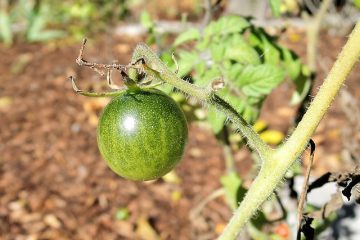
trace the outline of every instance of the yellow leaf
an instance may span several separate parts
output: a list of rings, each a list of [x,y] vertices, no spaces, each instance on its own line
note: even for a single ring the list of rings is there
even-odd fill
[[[260,132],[266,129],[267,127],[267,123],[263,120],[260,119],[258,120],[254,123],[253,128],[256,132]]]
[[[1,108],[5,108],[7,107],[12,103],[12,99],[9,97],[0,97],[0,110]]]
[[[275,130],[266,130],[260,134],[261,139],[265,141],[267,143],[272,145],[276,145],[280,143],[281,143],[285,136],[284,135],[282,132]]]
[[[146,217],[143,216],[138,219],[137,224],[136,234],[138,235],[140,239],[147,240],[159,240],[160,238],[156,231],[153,228],[148,221]]]
[[[180,184],[181,183],[181,179],[178,176],[174,170],[171,171],[162,177],[163,180],[168,183]]]

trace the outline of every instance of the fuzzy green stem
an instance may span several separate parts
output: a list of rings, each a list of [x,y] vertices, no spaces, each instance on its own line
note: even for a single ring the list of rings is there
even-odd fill
[[[360,56],[360,22],[358,22],[329,74],[306,113],[289,139],[269,157],[268,161],[264,161],[261,169],[257,177],[254,181],[246,196],[235,213],[219,239],[224,240],[234,240],[241,229],[267,198],[269,198],[276,187],[281,181],[287,170],[301,154],[305,148],[311,136],[314,132],[320,121],[325,114],[334,98],[338,92],[353,66]]]
[[[336,61],[313,101],[289,139],[276,151],[276,155],[281,157],[281,161],[289,162],[286,164],[291,164],[303,151],[312,135],[315,131],[318,125],[330,106],[332,102],[342,86],[343,83],[360,56],[360,22],[358,22],[355,27],[348,40],[348,41],[339,55],[337,61]]]
[[[156,78],[158,78],[167,83],[172,85],[187,94],[201,101],[214,106],[220,111],[224,113],[236,127],[240,130],[247,140],[249,146],[257,151],[261,159],[267,159],[269,155],[273,152],[272,148],[266,144],[252,128],[233,107],[217,95],[214,92],[211,88],[205,88],[199,87],[181,79],[176,74],[169,70],[167,66],[163,63],[149,47],[144,44],[139,44],[134,51],[132,62],[139,62],[139,59],[142,59],[146,62],[143,66],[146,73],[151,75]]]

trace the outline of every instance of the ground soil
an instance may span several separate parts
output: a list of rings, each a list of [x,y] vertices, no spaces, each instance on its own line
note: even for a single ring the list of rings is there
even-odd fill
[[[0,239],[142,239],[144,235],[160,239],[213,239],[232,215],[223,198],[210,202],[195,220],[189,219],[189,212],[204,198],[220,187],[219,179],[225,172],[223,151],[210,131],[194,123],[190,123],[189,142],[184,159],[174,170],[180,181],[160,180],[148,183],[128,181],[117,176],[106,166],[99,153],[96,143],[96,127],[97,117],[102,108],[106,104],[106,100],[96,100],[77,95],[73,91],[68,76],[73,75],[77,77],[79,86],[84,89],[99,90],[103,88],[98,75],[75,65],[79,44],[18,44],[10,48],[0,46],[0,122]],[[351,168],[352,164],[343,158],[342,153],[345,148],[342,139],[343,130],[351,126],[337,98],[314,136],[317,147],[313,175],[319,175],[327,171],[337,171]],[[295,108],[289,105],[287,100],[290,96],[291,84],[286,82],[281,88],[272,94],[265,104],[261,117],[268,122],[270,127],[286,133],[295,113]],[[86,57],[91,60],[101,62],[109,62],[117,58],[122,63],[128,63],[133,48],[140,39],[115,39],[110,41],[105,39],[91,40],[86,51]],[[319,71],[316,87],[321,82],[347,38],[323,34],[320,40],[319,57]],[[254,173],[251,158],[246,149],[235,153],[237,169],[244,178],[250,179]],[[305,59],[304,35],[300,32],[298,41],[291,41],[290,33],[283,36],[281,40]],[[360,99],[359,65],[349,77],[346,86],[356,100]],[[126,207],[131,215],[126,221],[116,220],[117,209]],[[355,134],[354,141],[360,142],[360,136]]]

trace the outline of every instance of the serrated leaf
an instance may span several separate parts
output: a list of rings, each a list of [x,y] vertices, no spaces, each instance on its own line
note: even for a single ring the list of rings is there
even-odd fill
[[[254,66],[249,65],[244,68],[238,77],[236,82],[237,86],[241,88],[241,89],[245,95],[256,98],[260,98],[265,96],[268,94],[277,86],[284,80],[284,73],[282,70],[275,66],[267,64],[260,65]]]
[[[209,24],[205,29],[205,37],[214,36],[221,36],[233,33],[237,33],[241,32],[251,25],[250,24],[246,19],[245,19],[239,16],[232,15],[228,16],[221,17],[218,21],[214,21]]]
[[[233,35],[233,36],[223,43],[226,47],[224,58],[239,62],[239,63],[246,64],[256,65],[260,64],[260,61],[259,56],[256,50],[252,47],[243,39],[241,35]]]
[[[263,48],[264,62],[268,64],[278,65],[280,61],[280,52],[276,45],[271,42],[263,35],[262,34]]]
[[[186,31],[182,33],[175,39],[174,46],[175,47],[189,41],[194,40],[198,40],[200,38],[200,34],[198,30],[194,28],[191,28]]]
[[[279,17],[280,15],[281,0],[269,0],[270,5],[272,14],[275,17]]]

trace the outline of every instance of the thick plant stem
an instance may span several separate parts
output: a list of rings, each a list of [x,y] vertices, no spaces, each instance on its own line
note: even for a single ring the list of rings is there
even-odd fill
[[[236,210],[233,216],[222,234],[219,238],[221,240],[229,240],[235,239],[241,229],[247,222],[256,212],[261,204],[270,197],[276,187],[282,179],[286,172],[288,168],[284,165],[279,162],[273,161],[270,160],[276,160],[270,157],[268,162],[264,162],[262,167],[258,175],[252,184],[249,190],[240,205]]]
[[[281,181],[287,170],[301,154],[305,148],[311,136],[314,132],[320,121],[325,114],[334,98],[338,92],[353,66],[357,61],[360,55],[360,22],[358,22],[328,76],[321,87],[317,95],[310,106],[308,110],[289,139],[269,157],[268,161],[264,161],[261,169],[257,177],[254,181],[246,196],[235,213],[219,239],[224,240],[228,240],[235,239],[241,229],[244,225],[251,217],[265,200],[269,197],[276,187]]]
[[[283,161],[287,161],[291,164],[293,160],[297,158],[301,154],[318,125],[330,106],[333,100],[339,91],[343,83],[350,72],[354,64],[356,63],[360,56],[360,22],[358,22],[355,27],[343,49],[317,94],[307,111],[292,134],[286,142],[276,151],[276,155],[287,160],[280,160]]]
[[[252,128],[232,106],[215,94],[211,88],[202,88],[185,81],[177,76],[176,74],[169,70],[167,66],[163,63],[149,47],[144,44],[139,44],[134,51],[133,57],[132,59],[133,63],[138,62],[140,58],[146,62],[143,65],[144,71],[148,74],[165,82],[172,85],[187,94],[205,103],[215,106],[220,111],[224,113],[229,119],[241,132],[247,140],[249,146],[257,151],[261,159],[267,159],[269,155],[273,152],[272,148],[266,144]]]

